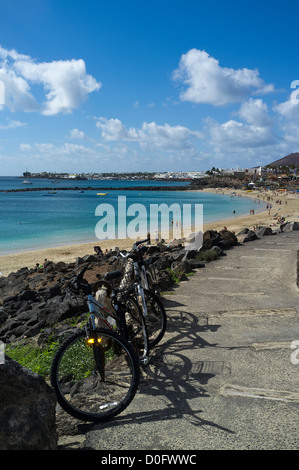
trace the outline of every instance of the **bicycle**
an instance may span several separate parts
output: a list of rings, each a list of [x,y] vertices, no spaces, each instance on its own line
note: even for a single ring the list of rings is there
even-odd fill
[[[61,345],[55,355],[52,364],[50,374],[51,384],[56,392],[57,400],[63,409],[76,418],[86,421],[101,422],[111,419],[123,411],[131,403],[138,389],[140,374],[138,358],[132,346],[125,337],[115,332],[113,322],[109,317],[105,308],[93,298],[91,286],[82,278],[87,268],[85,266],[70,282],[70,291],[81,289],[87,296],[89,311],[88,321],[84,329],[80,330],[66,339]],[[126,308],[119,302],[119,309],[122,314]],[[99,328],[96,324],[97,318],[105,328]]]
[[[139,359],[140,364],[147,365],[149,360],[149,337],[146,322],[139,305],[137,301],[132,294],[131,289],[115,288],[113,281],[121,277],[122,271],[114,271],[104,275],[102,279],[94,283],[93,290],[95,293],[95,297],[89,297],[89,302],[91,302],[91,308],[94,308],[97,314],[97,320],[107,326],[114,327],[133,347]],[[105,305],[107,298],[110,299],[110,305]]]
[[[122,281],[119,288],[126,288],[136,299],[142,310],[147,328],[149,339],[149,347],[151,348],[160,342],[165,333],[167,324],[167,319],[165,309],[157,294],[159,289],[154,268],[150,272],[145,262],[143,255],[143,245],[149,239],[137,241],[133,244],[132,250],[126,254],[119,252],[119,254],[122,258],[127,260]]]

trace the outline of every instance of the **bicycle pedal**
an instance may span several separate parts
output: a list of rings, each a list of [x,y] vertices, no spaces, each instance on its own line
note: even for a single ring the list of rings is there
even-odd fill
[[[149,361],[149,357],[147,356],[143,356],[145,357],[140,358],[140,364],[143,365],[148,365]]]

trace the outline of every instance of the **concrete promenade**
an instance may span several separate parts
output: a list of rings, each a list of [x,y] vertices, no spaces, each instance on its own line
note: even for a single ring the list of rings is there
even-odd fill
[[[145,370],[139,392],[128,409],[112,421],[101,425],[97,424],[84,425],[84,435],[70,437],[68,445],[72,446],[78,438],[82,449],[109,450],[161,450],[165,451],[186,450],[257,450],[298,449],[299,435],[298,419],[299,393],[299,354],[291,347],[293,341],[299,341],[299,291],[297,285],[297,252],[299,248],[299,230],[270,236],[235,247],[216,261],[208,264],[164,297],[168,318],[168,329],[162,342],[153,350],[150,366]]]

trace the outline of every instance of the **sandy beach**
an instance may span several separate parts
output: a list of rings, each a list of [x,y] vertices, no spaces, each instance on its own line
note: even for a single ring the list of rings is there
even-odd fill
[[[204,224],[204,231],[209,230],[220,230],[225,227],[229,230],[237,233],[244,228],[253,228],[260,225],[267,226],[274,228],[279,227],[279,218],[284,217],[286,221],[299,221],[299,198],[294,193],[265,191],[256,191],[248,192],[244,190],[220,189],[207,189],[199,192],[216,192],[220,194],[231,194],[231,197],[248,197],[265,202],[273,207],[269,210],[263,210],[257,213],[244,216],[232,215],[232,218],[206,224]],[[32,268],[38,263],[43,264],[45,259],[55,262],[62,261],[68,263],[73,262],[79,257],[83,257],[89,254],[94,254],[94,246],[99,245],[103,251],[112,249],[116,247],[129,250],[134,242],[130,239],[107,240],[101,241],[95,238],[94,242],[74,244],[69,245],[15,253],[0,256],[0,275],[7,276],[10,272],[14,272],[23,267]]]

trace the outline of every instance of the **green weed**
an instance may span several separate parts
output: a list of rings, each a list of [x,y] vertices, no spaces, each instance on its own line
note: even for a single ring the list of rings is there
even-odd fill
[[[51,342],[46,348],[42,350],[38,347],[31,344],[17,343],[5,345],[5,353],[6,355],[20,364],[24,367],[40,375],[45,378],[45,377],[49,376],[52,361],[58,347],[59,346],[57,342]]]

